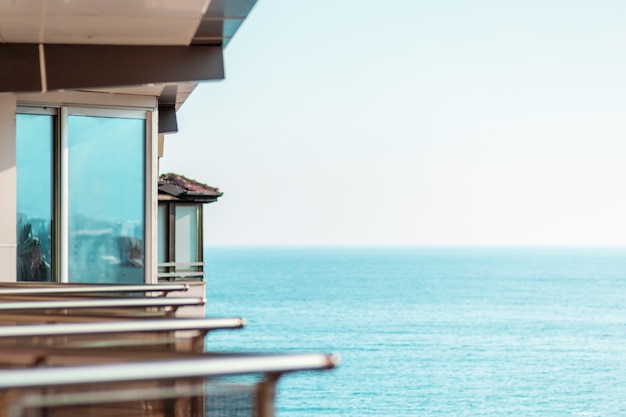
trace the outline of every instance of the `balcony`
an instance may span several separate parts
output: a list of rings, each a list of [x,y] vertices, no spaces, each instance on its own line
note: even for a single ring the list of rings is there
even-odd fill
[[[183,309],[204,304],[204,298],[183,296],[190,286],[181,284],[134,285],[52,284],[13,283],[0,286],[0,416],[20,417],[41,416],[116,416],[273,416],[277,381],[284,375],[294,372],[329,370],[338,364],[338,357],[330,354],[266,354],[238,352],[211,352],[205,336],[213,331],[237,331],[245,326],[244,318],[182,318],[178,313]]]

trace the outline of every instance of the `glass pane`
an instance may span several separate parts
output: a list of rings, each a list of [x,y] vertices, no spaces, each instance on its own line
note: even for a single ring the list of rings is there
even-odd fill
[[[51,238],[52,232],[52,162],[53,150],[52,146],[55,134],[55,115],[16,114],[16,161],[17,183],[17,280],[22,281],[52,281],[52,273]]]
[[[84,116],[68,116],[68,217],[69,251],[68,269],[70,282],[127,283],[140,283],[144,281],[144,211],[145,119],[135,119]]]
[[[198,254],[199,250],[198,245],[198,206],[190,205],[177,205],[175,209],[176,210],[175,237],[175,263],[184,263],[197,262],[199,259]]]
[[[167,208],[165,205],[159,204],[158,209],[158,264],[163,263],[168,261],[167,256],[167,239],[168,231],[167,212]]]

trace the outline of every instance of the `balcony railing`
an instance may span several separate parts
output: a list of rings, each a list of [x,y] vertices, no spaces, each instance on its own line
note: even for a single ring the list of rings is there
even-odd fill
[[[25,292],[17,284],[12,294],[9,287],[0,288],[0,416],[16,417],[53,416],[154,416],[165,417],[246,416],[273,417],[277,381],[281,375],[296,371],[332,369],[338,362],[337,356],[325,354],[205,353],[205,336],[212,331],[241,329],[246,321],[240,318],[178,318],[171,315],[177,308],[204,301],[188,297],[156,297],[157,291],[146,291],[143,297],[107,297],[101,286],[79,287],[92,289],[72,293],[67,285],[44,285],[40,291]],[[258,376],[233,382],[233,376]]]
[[[177,262],[158,263],[158,279],[161,281],[183,281],[187,280],[196,281],[202,281],[204,277],[204,262],[189,262],[185,263]]]
[[[189,285],[183,283],[139,284],[135,285],[125,284],[120,285],[116,284],[67,284],[61,285],[53,283],[12,282],[14,283],[0,283],[0,296],[5,295],[46,295],[69,294],[75,295],[79,294],[96,295],[113,294],[117,296],[139,293],[149,293],[153,295],[166,295],[172,292],[180,292],[189,290]]]

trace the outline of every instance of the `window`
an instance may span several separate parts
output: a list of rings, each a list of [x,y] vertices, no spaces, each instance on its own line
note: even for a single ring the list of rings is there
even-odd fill
[[[158,225],[158,248],[159,278],[168,280],[177,279],[202,279],[203,275],[202,236],[202,204],[169,201],[159,203]]]
[[[189,263],[198,262],[200,258],[199,250],[198,227],[199,206],[195,205],[177,205],[175,212],[175,261],[178,263]]]
[[[146,200],[146,112],[67,108],[61,108],[52,112],[25,108],[17,115],[18,237],[18,280],[27,281],[39,280],[46,281],[112,283],[144,283],[145,224]]]
[[[56,116],[48,114],[18,114],[16,127],[18,139],[16,145],[17,187],[17,276],[19,281],[51,281],[54,275],[54,263],[52,253],[52,243],[54,239],[53,214],[53,192],[51,179],[53,174],[53,144],[56,139]]]

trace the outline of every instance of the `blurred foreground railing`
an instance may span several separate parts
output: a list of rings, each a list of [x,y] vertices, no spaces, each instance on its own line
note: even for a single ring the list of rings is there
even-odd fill
[[[0,371],[0,404],[8,404],[7,409],[0,409],[0,414],[12,417],[49,416],[127,416],[131,415],[152,416],[210,416],[214,415],[270,417],[274,415],[276,384],[282,374],[298,371],[332,369],[339,361],[334,355],[317,354],[299,355],[255,355],[228,355],[115,364],[32,368],[7,371]],[[252,383],[232,385],[226,383],[220,378],[241,375],[259,375],[260,379]],[[240,396],[235,404],[229,403],[229,396]],[[246,405],[240,404],[242,392]],[[77,413],[82,406],[81,414]]]
[[[166,295],[172,292],[188,291],[189,285],[181,283],[164,284],[166,283],[154,284],[123,285],[117,284],[68,284],[17,282],[16,283],[0,283],[0,295],[55,295],[62,294],[109,295],[113,294],[117,296],[138,293],[148,293]]]
[[[145,296],[124,296],[112,298],[101,291],[57,291],[54,285],[46,285],[51,291],[18,291],[22,286],[0,288],[0,417],[129,416],[191,417],[218,416],[273,416],[277,381],[282,374],[298,371],[331,369],[339,363],[337,356],[326,354],[291,354],[205,353],[205,337],[210,331],[242,329],[246,321],[240,318],[182,318],[174,316],[178,308],[203,303],[204,299],[189,297],[164,297],[158,291],[140,290]],[[233,376],[248,375],[243,381],[232,381]],[[117,288],[115,292],[125,293],[131,288]]]

